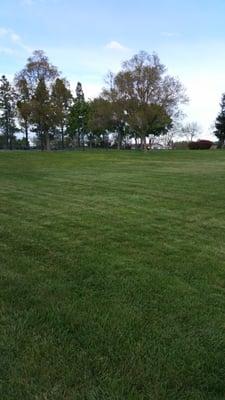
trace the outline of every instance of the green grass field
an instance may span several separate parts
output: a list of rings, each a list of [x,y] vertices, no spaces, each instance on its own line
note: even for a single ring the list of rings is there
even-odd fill
[[[225,399],[225,151],[128,152],[68,152],[62,153],[0,152],[0,252],[1,274],[0,302],[1,320],[0,358],[1,400],[219,400]]]

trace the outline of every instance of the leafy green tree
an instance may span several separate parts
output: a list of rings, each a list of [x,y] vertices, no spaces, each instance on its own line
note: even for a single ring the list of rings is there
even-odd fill
[[[32,109],[31,104],[31,100],[32,100],[30,91],[26,78],[22,78],[16,81],[17,97],[18,98],[17,105],[18,112],[20,124],[23,131],[25,135],[26,145],[26,149],[30,148],[29,147],[29,129],[31,113]]]
[[[225,94],[223,94],[220,106],[221,106],[221,110],[218,116],[217,116],[215,125],[216,129],[214,132],[216,136],[219,140],[219,145],[220,147],[224,147],[225,143]]]
[[[107,83],[108,87],[103,90],[103,95],[111,100],[115,100],[122,99],[126,101],[129,100],[135,100],[141,104],[157,104],[162,106],[170,116],[177,114],[179,105],[187,102],[188,100],[183,86],[178,79],[166,74],[166,68],[160,61],[158,56],[154,53],[151,55],[143,51],[133,56],[130,60],[124,62],[122,65],[122,69],[118,74],[114,75],[110,73]]]
[[[41,148],[50,150],[50,133],[55,125],[54,116],[55,116],[51,102],[50,93],[51,89],[59,75],[57,68],[49,62],[48,58],[42,50],[36,50],[31,57],[28,58],[27,63],[22,71],[19,72],[15,77],[15,82],[20,94],[20,100],[19,98],[18,108],[20,116],[23,121],[24,128],[26,131],[29,120],[34,124],[34,130],[37,134],[41,142]]]
[[[84,93],[83,90],[81,82],[78,82],[76,88],[76,96],[77,100],[81,102],[84,101],[85,101]]]
[[[70,136],[74,141],[75,138],[78,148],[81,144],[81,141],[84,149],[84,137],[87,132],[88,134],[88,122],[89,108],[89,104],[85,100],[83,91],[82,86],[79,81],[76,88],[76,97],[73,104],[70,108],[70,111],[68,116],[68,120],[67,129]]]
[[[64,79],[57,78],[54,84],[53,84],[51,96],[51,101],[54,113],[54,120],[56,127],[58,127],[60,131],[61,137],[61,143],[63,150],[64,148],[64,140],[65,130],[69,113],[70,108],[72,101],[72,94],[69,88],[69,86],[68,82]]]
[[[13,140],[13,148],[17,150],[25,150],[27,149],[27,145],[26,138],[18,139],[20,138],[14,137]]]
[[[5,140],[5,136],[4,135],[0,133],[0,149],[4,149],[5,147],[5,143],[6,145]]]
[[[127,110],[128,109],[130,110],[128,103],[131,101],[117,100],[115,101],[110,102],[111,114],[112,112],[113,129],[117,134],[117,139],[116,137],[118,151],[119,150],[120,150],[122,146],[122,144],[126,136],[127,132],[127,128],[129,125],[127,121],[128,121],[128,116],[129,114]]]
[[[116,132],[117,136],[116,140],[118,149],[121,148],[124,137],[127,135],[129,126],[127,120],[128,122],[128,114],[125,108],[127,104],[123,101],[116,100],[114,101],[110,101],[102,97],[98,97],[90,103],[90,111],[88,127],[92,133],[99,137],[103,135],[103,142],[109,143],[104,139],[108,136],[108,132]]]
[[[39,82],[36,88],[32,101],[31,105],[32,109],[31,120],[35,127],[36,132],[41,143],[41,150],[50,150],[50,134],[55,122],[54,117],[54,111],[51,102],[50,94],[43,77]]]
[[[110,73],[106,82],[106,88],[103,88],[102,97],[115,105],[120,111],[126,110],[130,118],[130,130],[133,131],[138,128],[137,134],[141,137],[143,146],[146,141],[145,137],[148,136],[150,131],[155,135],[163,134],[167,131],[166,127],[179,115],[179,106],[188,101],[184,88],[178,79],[166,74],[166,68],[160,61],[156,54],[150,55],[145,52],[141,52],[122,64],[122,71],[114,75]],[[124,121],[124,118],[116,113],[118,121]],[[157,130],[155,126],[156,115],[157,113]],[[151,121],[153,125],[151,129],[149,125]]]
[[[16,94],[14,89],[5,76],[3,75],[0,80],[0,128],[5,138],[5,147],[11,149],[12,149],[14,134],[16,133],[17,129],[15,120],[16,116]]]
[[[148,136],[150,147],[151,145],[151,137],[154,137],[166,134],[170,128],[172,124],[172,120],[161,105],[155,104],[141,104],[143,105],[137,103],[134,108],[129,118],[129,124],[132,129],[141,140],[141,147],[146,150],[147,144],[146,139]]]
[[[115,125],[115,121],[113,120],[113,116],[112,103],[100,97],[91,101],[89,107],[88,130],[90,131],[91,139],[90,144],[92,148],[92,143],[95,137],[97,142],[102,143],[104,147],[108,145],[108,132],[114,130]]]

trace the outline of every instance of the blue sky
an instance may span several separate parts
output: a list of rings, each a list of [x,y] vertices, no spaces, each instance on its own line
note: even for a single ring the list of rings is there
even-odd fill
[[[219,110],[219,104],[222,93],[225,92],[225,33],[224,26],[225,0],[190,0],[186,2],[175,0],[160,0],[156,1],[146,0],[112,0],[107,2],[86,0],[2,0],[0,15],[0,74],[6,74],[12,79],[13,75],[24,66],[27,58],[35,48],[45,50],[50,59],[70,81],[73,89],[78,80],[82,81],[87,97],[97,95],[104,83],[104,75],[110,70],[117,72],[122,61],[127,59],[140,50],[145,50],[151,53],[156,50],[162,62],[167,66],[169,74],[178,76],[185,86],[190,99],[190,105],[184,108],[189,121],[197,121],[203,128],[202,137],[210,137],[210,126],[213,122]]]

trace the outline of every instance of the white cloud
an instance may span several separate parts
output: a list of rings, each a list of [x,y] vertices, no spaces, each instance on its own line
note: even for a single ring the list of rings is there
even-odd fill
[[[13,32],[11,34],[11,40],[15,43],[20,43],[21,41],[21,37],[17,34]]]
[[[21,49],[28,53],[32,53],[32,48],[25,43],[23,41],[21,37],[15,32],[11,29],[7,29],[3,27],[0,27],[0,38],[4,45],[0,47],[1,54],[2,53],[7,54],[9,55],[18,53],[18,50]]]
[[[8,34],[8,30],[2,27],[0,27],[0,38],[6,36]]]
[[[129,49],[117,41],[112,41],[108,43],[107,43],[105,47],[108,49],[114,50],[125,51],[129,50]]]

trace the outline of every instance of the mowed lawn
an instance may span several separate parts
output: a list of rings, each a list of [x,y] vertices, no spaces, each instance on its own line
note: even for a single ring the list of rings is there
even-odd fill
[[[1,271],[0,306],[1,318],[0,361],[0,400],[221,400],[225,398],[225,151],[165,151],[143,153],[139,152],[47,152],[0,152],[0,257]]]

